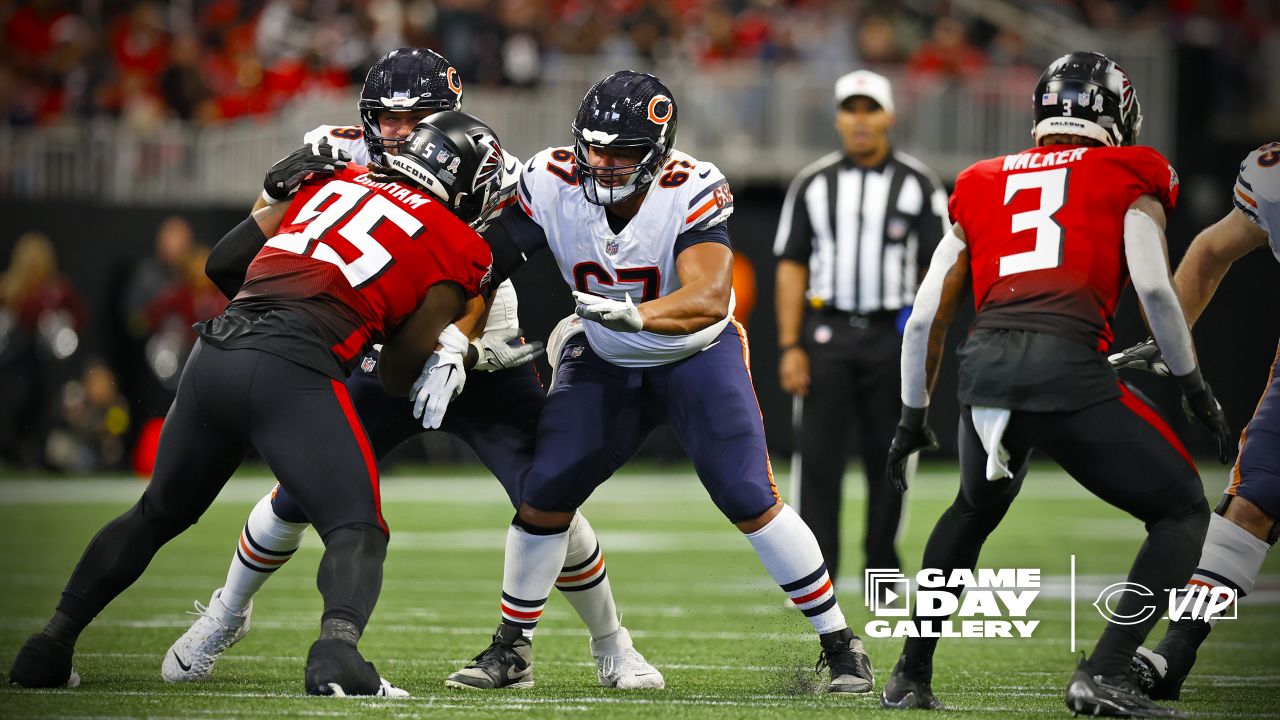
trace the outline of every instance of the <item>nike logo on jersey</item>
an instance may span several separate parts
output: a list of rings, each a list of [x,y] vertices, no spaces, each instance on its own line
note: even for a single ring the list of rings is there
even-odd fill
[[[173,654],[180,668],[185,672],[189,672],[191,669],[191,665],[184,662],[182,658],[174,650]]]
[[[705,179],[709,174],[711,169],[709,168],[698,174],[699,178]]]

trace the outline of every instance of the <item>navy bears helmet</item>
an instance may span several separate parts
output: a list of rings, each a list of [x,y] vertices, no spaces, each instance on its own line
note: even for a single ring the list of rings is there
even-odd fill
[[[1089,137],[1109,146],[1132,145],[1136,143],[1142,121],[1141,109],[1133,86],[1126,72],[1106,55],[1094,52],[1072,52],[1056,60],[1044,71],[1035,88],[1033,97],[1035,122],[1033,133],[1036,140],[1048,135],[1063,134]]]
[[[599,205],[611,205],[647,191],[675,144],[677,124],[677,109],[673,94],[656,76],[632,71],[618,71],[599,81],[586,93],[571,129],[574,137],[580,183],[588,202]],[[594,168],[587,161],[588,146],[612,148],[639,148],[645,151],[637,164]],[[614,186],[610,180],[630,172],[625,182]]]
[[[503,178],[504,157],[497,135],[487,124],[471,115],[456,111],[441,111],[421,120],[394,156],[388,154],[386,167],[427,190],[459,219],[479,232],[491,221],[500,201]]]
[[[367,76],[357,105],[371,161],[384,166],[386,148],[398,149],[406,141],[402,138],[382,138],[379,132],[378,111],[460,110],[462,95],[462,82],[454,67],[443,57],[434,51],[423,48],[401,48],[387,53],[372,65]]]

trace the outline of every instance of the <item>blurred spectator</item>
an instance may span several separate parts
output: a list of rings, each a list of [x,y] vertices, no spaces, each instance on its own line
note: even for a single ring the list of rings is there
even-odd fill
[[[79,348],[85,323],[85,309],[82,301],[67,279],[59,273],[52,243],[45,234],[29,231],[19,238],[12,252],[9,265],[0,278],[0,398],[0,459],[28,466],[39,465],[43,456],[43,438],[51,417],[46,398],[55,397],[57,389],[69,374],[68,363]]]
[[[130,426],[128,404],[119,392],[114,374],[104,363],[95,360],[89,362],[80,377],[65,384],[60,394],[58,415],[44,443],[46,465],[63,472],[82,473],[124,469],[126,457],[125,438]]]
[[[184,261],[180,275],[175,283],[152,299],[145,311],[148,334],[145,349],[147,364],[154,376],[170,393],[176,389],[181,368],[196,339],[193,323],[211,318],[221,313],[227,304],[227,300],[205,274],[205,265],[210,251],[205,246],[196,246]]]
[[[967,76],[980,72],[988,61],[984,53],[969,43],[963,23],[953,18],[941,17],[935,23],[929,39],[918,48],[909,60],[909,67],[916,72],[933,73],[956,76]]]
[[[188,221],[180,216],[172,216],[161,222],[155,237],[154,254],[138,263],[126,288],[123,308],[127,316],[126,325],[135,337],[144,337],[148,327],[146,312],[153,299],[179,282],[184,275],[195,246],[194,233]]]

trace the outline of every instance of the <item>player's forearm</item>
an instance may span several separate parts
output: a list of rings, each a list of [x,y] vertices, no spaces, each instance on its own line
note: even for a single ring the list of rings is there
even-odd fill
[[[269,204],[264,196],[260,192],[259,195],[255,201],[251,209],[251,213],[255,212],[265,207]]]
[[[640,304],[637,308],[643,320],[643,330],[653,333],[671,335],[685,335],[700,331],[725,319],[729,312],[731,284],[728,280],[721,282],[702,282],[686,286],[666,296]]]
[[[935,250],[924,279],[916,295],[912,313],[904,329],[901,357],[901,399],[903,404],[915,408],[927,407],[936,380],[944,349],[947,329],[954,318],[968,275],[968,261],[967,248],[959,235],[954,231],[946,234]]]
[[[1218,286],[1236,260],[1267,243],[1267,233],[1247,218],[1238,209],[1234,209],[1223,218],[1197,235],[1180,264],[1174,276],[1174,284],[1188,324],[1193,326],[1215,293]]]
[[[775,306],[778,326],[778,344],[781,349],[799,345],[801,336],[804,313],[805,295],[808,283],[808,267],[798,262],[785,259],[779,259],[776,274]]]

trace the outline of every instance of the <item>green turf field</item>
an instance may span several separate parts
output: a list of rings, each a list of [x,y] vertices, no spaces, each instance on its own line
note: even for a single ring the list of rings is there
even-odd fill
[[[496,481],[454,472],[447,477],[394,476],[383,483],[384,512],[393,532],[381,601],[360,647],[386,677],[413,693],[413,699],[391,701],[309,698],[301,694],[303,655],[318,632],[320,599],[313,582],[321,547],[312,536],[289,564],[275,574],[255,604],[252,632],[220,662],[214,680],[200,685],[167,685],[158,676],[162,654],[193,618],[185,613],[220,585],[245,515],[271,481],[245,473],[230,484],[206,518],[159,554],[142,580],[107,609],[80,639],[76,665],[84,680],[80,689],[41,692],[0,689],[0,717],[87,717],[216,718],[365,715],[382,718],[430,717],[807,718],[879,712],[877,696],[902,643],[891,639],[866,641],[877,672],[876,696],[844,697],[813,694],[817,644],[801,614],[783,608],[783,594],[769,580],[746,542],[714,509],[691,473],[631,472],[612,479],[584,509],[602,539],[616,596],[639,649],[667,675],[667,690],[626,693],[598,688],[584,630],[563,598],[550,599],[535,641],[536,689],[478,694],[444,689],[442,678],[485,647],[497,621],[505,526],[512,513]],[[1041,568],[1046,584],[1030,615],[1043,621],[1030,640],[942,640],[933,687],[947,706],[977,716],[1065,715],[1062,692],[1075,660],[1069,649],[1068,557],[1078,555],[1078,643],[1087,650],[1103,624],[1090,604],[1102,586],[1121,580],[1142,536],[1140,525],[1090,497],[1058,471],[1046,468],[1034,473],[1009,516],[986,546],[982,566]],[[132,504],[143,486],[127,479],[0,481],[0,661],[5,671],[24,638],[43,624],[84,544],[103,523]],[[1256,594],[1242,603],[1239,621],[1222,621],[1206,646],[1180,707],[1204,717],[1280,717],[1280,557],[1271,556]],[[917,570],[927,532],[954,492],[953,466],[936,464],[916,480],[901,546],[909,571]],[[856,632],[868,618],[855,581],[861,496],[854,481],[847,516],[844,610]]]

